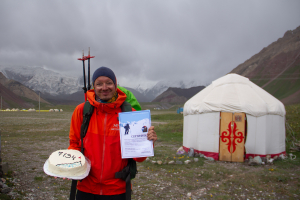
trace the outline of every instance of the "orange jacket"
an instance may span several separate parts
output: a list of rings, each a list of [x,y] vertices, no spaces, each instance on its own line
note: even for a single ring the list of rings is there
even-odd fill
[[[77,189],[84,192],[101,195],[114,195],[121,194],[126,192],[125,183],[122,179],[115,179],[115,173],[120,171],[127,165],[128,159],[121,159],[121,153],[119,127],[118,113],[122,111],[120,107],[125,100],[127,95],[117,88],[118,98],[114,103],[100,103],[95,100],[95,94],[94,90],[89,90],[87,93],[88,102],[95,107],[89,125],[86,135],[83,140],[84,146],[84,154],[91,162],[91,169],[89,174],[84,180],[78,182]],[[70,145],[68,149],[75,149],[80,151],[81,145],[80,131],[83,118],[83,112],[84,102],[83,104],[78,105],[72,115],[69,138],[70,138]],[[142,162],[147,158],[134,158],[135,161]]]

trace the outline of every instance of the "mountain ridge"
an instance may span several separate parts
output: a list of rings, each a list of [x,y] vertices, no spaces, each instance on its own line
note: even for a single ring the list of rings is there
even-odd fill
[[[37,92],[41,92],[43,97],[52,101],[56,99],[60,101],[64,98],[67,100],[71,98],[75,98],[74,100],[78,102],[79,97],[78,96],[82,91],[83,81],[83,77],[67,77],[57,72],[52,71],[42,67],[16,66],[0,66],[0,71],[8,78],[19,82],[31,89]],[[143,87],[139,84],[136,88],[126,87],[128,86],[121,86],[129,89],[136,97],[140,102],[150,102],[170,87],[187,88],[200,85],[199,80],[180,81],[173,81],[163,80],[148,88]]]
[[[170,87],[164,92],[155,98],[152,102],[158,102],[177,103],[184,103],[193,96],[206,87],[204,86],[196,86],[198,87],[193,87],[185,89],[181,88]]]
[[[243,63],[234,68],[230,73],[236,73],[246,77],[281,101],[285,104],[289,104],[300,103],[300,26],[293,30],[289,30],[285,32],[284,36],[261,50],[260,52],[254,55]]]
[[[1,88],[0,93],[3,98],[3,105],[7,107],[15,106],[16,107],[18,105],[24,108],[28,108],[34,105],[25,101],[20,97],[24,97],[35,101],[39,101],[45,103],[50,104],[50,103],[42,98],[32,90],[28,88],[22,84],[16,81],[9,79],[7,79],[0,71],[0,83],[1,85],[0,90]]]
[[[43,67],[16,66],[0,66],[0,70],[6,78],[14,80],[19,82],[31,89],[37,91],[44,93],[48,93],[53,95],[53,96],[61,94],[71,94],[78,91],[82,87],[80,83],[83,82],[81,78],[68,77]]]

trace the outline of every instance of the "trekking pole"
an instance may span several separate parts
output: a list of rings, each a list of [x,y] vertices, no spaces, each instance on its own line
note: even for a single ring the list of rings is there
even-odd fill
[[[78,60],[82,60],[83,64],[83,72],[84,86],[82,89],[84,90],[85,102],[87,100],[86,91],[87,93],[86,82],[85,67],[85,60],[87,60],[87,57],[84,56],[84,49],[82,52],[82,58],[78,58]]]
[[[78,60],[82,60],[83,64],[83,71],[84,87],[82,88],[84,91],[85,102],[87,100],[86,91],[87,93],[86,83],[85,68],[85,60],[87,59],[84,55],[84,49],[82,52],[82,58],[78,58]],[[69,200],[75,200],[76,196],[76,194],[77,180],[72,180],[70,192],[70,195]]]
[[[88,88],[86,89],[90,90],[91,89],[90,80],[90,58],[94,58],[96,56],[90,56],[90,48],[89,46],[88,55],[86,58],[88,59]]]
[[[69,200],[75,200],[76,194],[77,180],[72,180],[70,194]]]

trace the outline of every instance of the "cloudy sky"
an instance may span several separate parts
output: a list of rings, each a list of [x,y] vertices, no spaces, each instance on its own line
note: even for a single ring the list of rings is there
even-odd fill
[[[271,0],[233,1],[213,0],[209,1],[193,0],[109,0],[105,1],[97,0],[53,0],[49,1],[43,0],[1,0],[0,5],[0,65],[14,66],[18,65],[27,66],[42,66],[70,76],[80,76],[82,72],[82,63],[76,59],[82,57],[82,49],[87,55],[88,47],[92,48],[90,54],[96,57],[91,60],[92,71],[101,66],[106,66],[112,68],[117,76],[118,81],[124,86],[134,87],[138,84],[153,84],[161,80],[200,80],[204,85],[224,75],[271,43],[282,37],[287,30],[292,30],[300,26],[300,0]]]

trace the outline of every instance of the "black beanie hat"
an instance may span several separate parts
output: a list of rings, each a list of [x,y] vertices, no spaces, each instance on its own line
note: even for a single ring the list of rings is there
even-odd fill
[[[99,68],[94,72],[92,79],[93,83],[93,86],[95,81],[98,77],[103,76],[105,76],[109,78],[114,82],[115,86],[116,87],[117,87],[116,82],[116,78],[114,72],[110,69],[106,67],[103,66]]]

